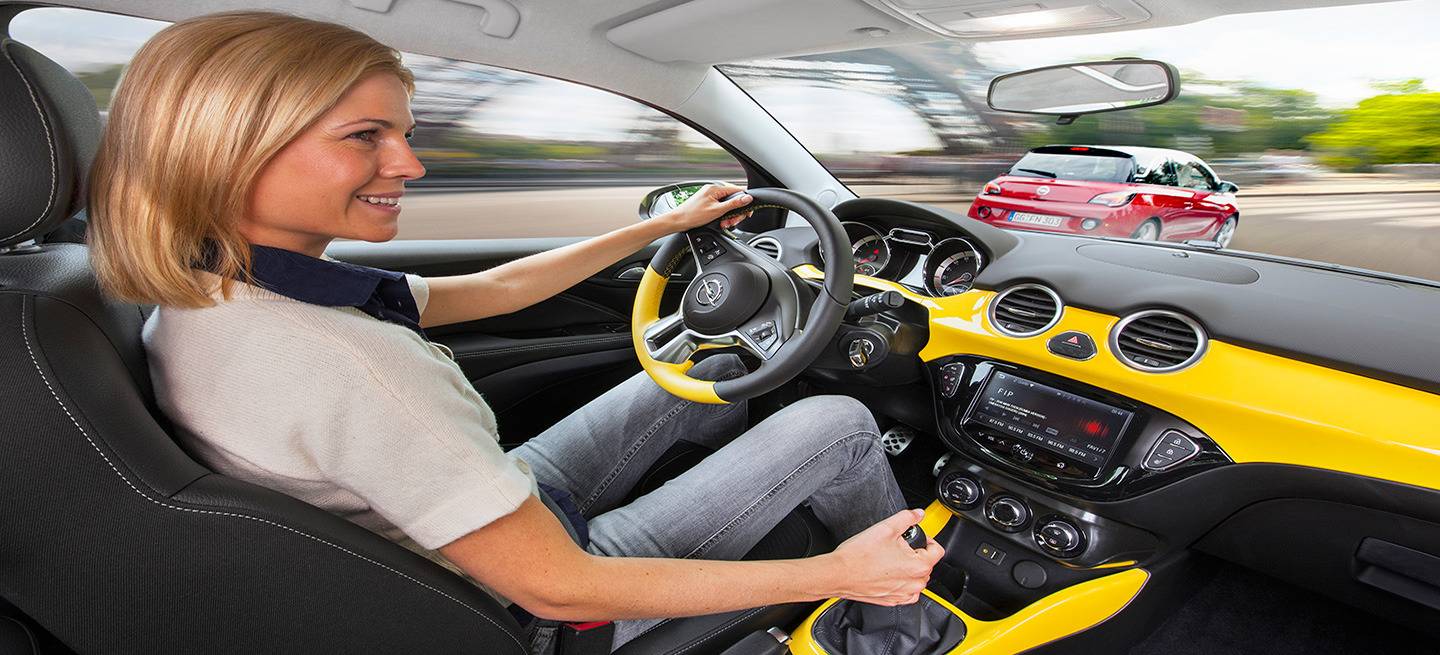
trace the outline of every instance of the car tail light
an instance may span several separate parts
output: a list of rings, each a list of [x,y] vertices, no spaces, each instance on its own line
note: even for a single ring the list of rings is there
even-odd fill
[[[988,218],[991,213],[991,208],[987,206],[982,205],[977,208],[977,213],[979,217],[984,218]]]
[[[1122,206],[1128,203],[1134,198],[1136,194],[1132,192],[1120,191],[1114,191],[1100,194],[1092,198],[1089,203],[1096,204],[1100,204],[1112,207],[1117,207]]]
[[[985,195],[1001,195],[1001,187],[997,184],[993,182],[988,182],[983,188],[982,193]]]

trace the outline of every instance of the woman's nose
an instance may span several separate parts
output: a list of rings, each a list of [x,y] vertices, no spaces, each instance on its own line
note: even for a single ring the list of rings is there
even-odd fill
[[[387,155],[381,171],[384,177],[396,177],[406,179],[416,179],[422,177],[427,173],[423,164],[414,153],[408,141],[401,141],[392,148],[388,149]]]

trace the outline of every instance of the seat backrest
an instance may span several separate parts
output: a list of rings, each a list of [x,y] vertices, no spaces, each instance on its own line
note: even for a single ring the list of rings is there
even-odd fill
[[[428,653],[523,653],[516,623],[489,595],[441,567],[348,521],[287,496],[209,472],[179,449],[153,415],[140,334],[143,316],[138,307],[106,298],[97,287],[84,245],[30,243],[83,207],[83,183],[100,129],[93,97],[62,68],[8,37],[0,15],[0,372],[0,558],[0,596],[74,651],[113,653],[423,652]]]

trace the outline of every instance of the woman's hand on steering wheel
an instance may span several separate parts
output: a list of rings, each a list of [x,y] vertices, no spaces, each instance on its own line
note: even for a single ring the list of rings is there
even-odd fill
[[[691,196],[680,206],[652,220],[665,226],[665,234],[671,234],[685,231],[706,225],[718,218],[742,208],[751,202],[752,198],[743,187],[726,184],[707,184]],[[721,222],[721,227],[727,229],[737,224],[749,216],[748,212],[727,218]]]

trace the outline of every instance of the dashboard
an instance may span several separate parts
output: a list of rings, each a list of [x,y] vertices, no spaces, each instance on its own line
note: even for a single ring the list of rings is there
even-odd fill
[[[815,375],[835,391],[856,395],[885,415],[933,433],[953,456],[934,478],[937,501],[958,517],[964,553],[1038,552],[1050,582],[1030,591],[980,565],[971,579],[1001,605],[1021,606],[1045,590],[1192,547],[1257,567],[1310,587],[1421,622],[1434,618],[1403,599],[1403,588],[1355,579],[1355,554],[1362,542],[1408,548],[1440,561],[1440,432],[1440,346],[1440,289],[1233,254],[1033,232],[1009,232],[933,207],[882,199],[858,199],[836,205],[856,259],[856,297],[891,291],[905,298],[904,306],[842,327]],[[750,240],[811,283],[824,278],[824,258],[808,226],[768,231]],[[868,360],[845,359],[857,338],[876,342]]]

